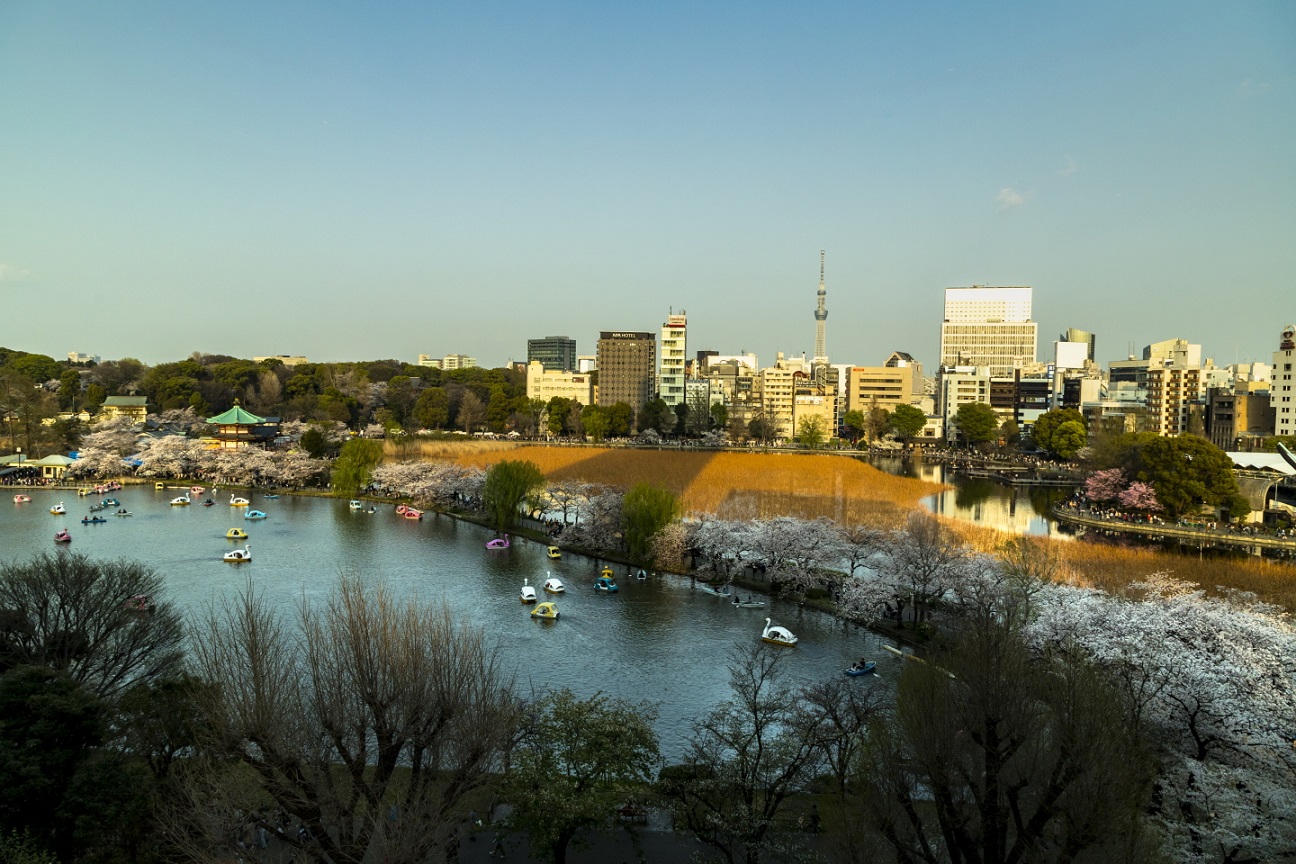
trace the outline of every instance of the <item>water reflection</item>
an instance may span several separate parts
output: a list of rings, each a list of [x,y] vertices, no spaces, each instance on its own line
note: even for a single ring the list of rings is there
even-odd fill
[[[1071,535],[1061,531],[1051,515],[1052,506],[1070,495],[1070,489],[1051,487],[1009,486],[981,478],[966,478],[949,469],[942,463],[924,462],[921,458],[905,459],[895,457],[873,456],[868,461],[877,468],[899,476],[911,477],[948,485],[952,488],[922,499],[921,503],[933,513],[979,524],[992,529],[1018,534],[1073,539]]]

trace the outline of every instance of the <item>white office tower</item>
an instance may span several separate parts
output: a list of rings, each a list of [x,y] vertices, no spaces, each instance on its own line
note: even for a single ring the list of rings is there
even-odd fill
[[[669,314],[668,319],[661,329],[661,342],[659,388],[659,397],[671,407],[684,403],[686,399],[686,389],[685,385],[687,360],[686,347],[686,316],[683,312],[679,314]]]
[[[820,277],[817,295],[817,307],[814,315],[816,322],[816,332],[815,349],[813,361],[816,365],[826,364],[828,359],[826,348],[826,319],[828,314],[826,308],[826,291],[824,273],[824,266],[825,252],[821,249]]]
[[[1270,396],[1271,406],[1274,412],[1274,433],[1279,436],[1287,436],[1296,435],[1296,391],[1292,391],[1296,383],[1296,325],[1287,325],[1281,333],[1279,348],[1273,355],[1273,368],[1271,373]]]
[[[941,366],[972,366],[989,368],[991,377],[1011,377],[1013,372],[1036,361],[1038,326],[1031,318],[1032,287],[966,287],[945,289],[944,319],[941,330]]]

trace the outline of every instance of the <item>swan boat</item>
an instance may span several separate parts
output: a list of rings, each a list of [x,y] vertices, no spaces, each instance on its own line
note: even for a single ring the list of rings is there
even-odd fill
[[[761,637],[763,641],[772,644],[789,647],[797,644],[798,638],[789,630],[780,626],[775,626],[771,624],[771,619],[767,618],[765,627]]]
[[[565,593],[565,587],[561,581],[556,577],[549,576],[543,584],[543,590],[547,593],[556,594]]]
[[[510,547],[510,543],[507,533],[502,537],[492,539],[485,544],[486,548],[492,550],[507,549]]]
[[[408,505],[401,504],[396,507],[395,512],[399,515],[407,519],[418,520],[423,516],[423,511]]]
[[[353,499],[348,502],[348,506],[350,510],[354,511],[358,511],[362,510],[364,505],[360,500]]]
[[[55,533],[54,540],[57,543],[61,543],[70,542],[72,538],[69,531],[65,528]]]
[[[25,503],[31,501],[31,497],[27,495],[23,494],[17,494],[13,496],[14,503]]]
[[[170,501],[170,506],[188,506],[192,503],[190,496],[186,492],[186,494],[175,498]]]
[[[619,589],[613,578],[609,576],[600,576],[595,582],[595,590],[611,593],[616,593]]]
[[[62,501],[51,507],[49,512],[54,515],[62,515],[66,514],[66,508]]]
[[[246,539],[248,536],[247,532],[240,528],[235,527],[227,530],[225,537],[228,539]]]
[[[251,560],[250,544],[242,549],[236,549],[226,553],[222,556],[224,561],[234,563],[239,563]]]
[[[190,487],[189,491],[195,495],[202,494],[205,490],[204,486],[199,486],[195,485]]]
[[[558,619],[559,615],[558,609],[555,603],[547,601],[536,605],[530,612],[530,617],[546,620],[554,620]]]
[[[231,495],[229,502],[230,506],[248,506],[250,503],[249,499]]]
[[[537,600],[537,596],[535,588],[529,585],[529,581],[524,578],[524,583],[520,591],[520,601],[525,604],[535,603]]]
[[[247,520],[262,520],[268,517],[265,512],[258,510],[250,510],[245,513],[244,518]]]

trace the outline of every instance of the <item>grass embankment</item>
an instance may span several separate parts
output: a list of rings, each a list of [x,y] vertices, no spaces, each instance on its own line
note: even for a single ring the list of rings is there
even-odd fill
[[[425,443],[423,458],[451,460],[484,467],[505,458],[532,460],[550,480],[577,480],[626,487],[642,480],[663,485],[680,495],[687,512],[729,519],[766,518],[783,515],[811,518],[825,516],[845,524],[859,523],[881,528],[897,527],[922,498],[939,488],[927,482],[887,474],[854,459],[833,454],[759,453],[532,446],[488,441]],[[1074,583],[1116,593],[1160,570],[1216,593],[1220,588],[1253,592],[1265,601],[1296,612],[1296,568],[1270,559],[1223,557],[1199,558],[1148,547],[1128,548],[1085,542],[1048,541],[1056,545],[1066,565],[1066,578]],[[946,521],[980,551],[993,552],[1013,535],[951,519]]]

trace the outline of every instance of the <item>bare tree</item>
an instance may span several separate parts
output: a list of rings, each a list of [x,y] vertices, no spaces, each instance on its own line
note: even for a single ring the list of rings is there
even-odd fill
[[[484,404],[478,395],[471,390],[465,390],[459,402],[456,418],[459,426],[466,432],[470,434],[480,427],[484,421],[486,413]]]
[[[0,566],[0,671],[22,665],[41,665],[63,670],[97,696],[112,698],[134,684],[161,677],[178,669],[183,631],[178,613],[162,596],[162,579],[148,567],[128,561],[96,562],[81,554],[60,552]]]
[[[671,800],[676,820],[727,861],[754,864],[777,848],[776,821],[790,798],[825,765],[825,723],[821,706],[781,683],[780,653],[760,647],[734,656],[729,668],[733,697],[695,722],[687,747],[685,764],[662,771],[662,788]]]
[[[212,609],[194,637],[194,661],[199,674],[215,684],[216,697],[203,704],[204,719],[214,732],[210,743],[211,769],[200,773],[195,824],[205,827],[200,841],[216,855],[234,855],[248,815],[268,799],[279,812],[272,827],[313,861],[341,864],[381,860],[394,864],[432,860],[450,850],[466,797],[499,771],[516,722],[516,703],[494,653],[480,632],[457,624],[446,607],[429,607],[414,599],[398,602],[382,584],[347,574],[321,608],[302,600],[293,630],[251,585],[234,602]]]
[[[966,626],[954,648],[931,664],[908,664],[901,677],[894,714],[875,727],[856,787],[861,792],[854,816],[898,862],[1005,864],[1013,862],[1159,861],[1154,839],[1143,825],[1151,791],[1152,759],[1136,728],[1128,721],[1122,695],[1093,665],[1068,657],[1036,659],[1014,629],[983,621]],[[855,853],[838,855],[840,861],[879,860],[862,844]]]

